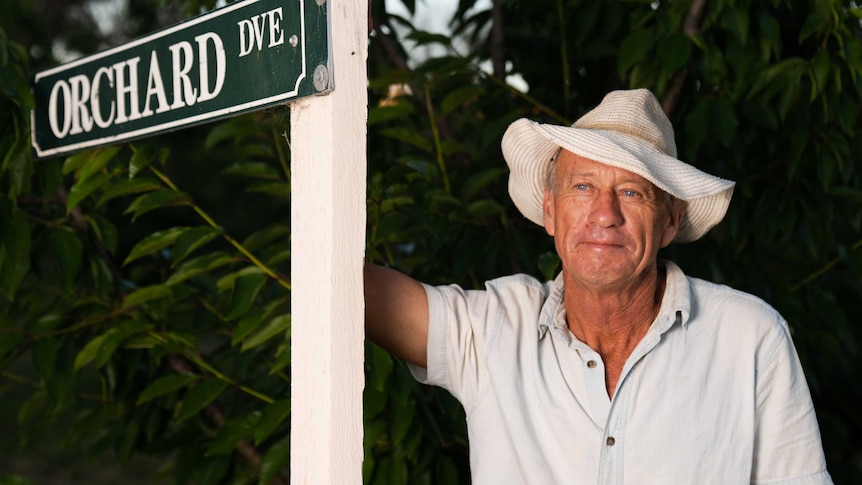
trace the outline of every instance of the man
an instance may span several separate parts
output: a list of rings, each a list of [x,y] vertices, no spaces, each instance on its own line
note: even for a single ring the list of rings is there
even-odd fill
[[[657,260],[657,251],[671,242],[696,241],[724,217],[735,183],[703,172],[677,159],[672,127],[654,96],[647,90],[615,91],[571,127],[542,125],[523,119],[513,122],[502,139],[503,154],[511,170],[509,192],[519,210],[553,237],[563,270],[555,280],[544,284],[522,274],[487,282],[484,292],[423,285],[402,274],[371,266],[366,268],[366,326],[370,338],[409,362],[419,381],[445,387],[465,406],[474,484],[569,483],[650,484],[830,483],[811,399],[785,320],[772,308],[755,296],[686,276],[674,263]]]

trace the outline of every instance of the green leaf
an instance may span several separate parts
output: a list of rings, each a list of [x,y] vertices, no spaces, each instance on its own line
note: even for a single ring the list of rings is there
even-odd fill
[[[144,178],[139,178],[135,179],[126,179],[117,181],[113,183],[104,191],[97,204],[97,208],[108,201],[117,197],[161,189],[162,185],[156,180]]]
[[[388,379],[394,368],[393,359],[391,355],[376,345],[369,346],[370,355],[366,362],[370,367],[370,371],[368,377],[368,387],[384,393]]]
[[[43,391],[38,391],[33,394],[20,406],[17,417],[18,425],[24,428],[28,424],[40,413],[45,409],[48,402],[48,395]]]
[[[462,196],[465,201],[471,200],[483,190],[503,179],[510,171],[506,168],[495,168],[482,171],[468,179],[461,190]]]
[[[64,292],[69,292],[74,286],[81,268],[84,249],[82,242],[72,230],[66,227],[62,227],[54,231],[49,235],[49,241]]]
[[[499,203],[492,199],[483,199],[474,202],[468,205],[467,210],[471,215],[478,217],[484,217],[501,214],[505,211]]]
[[[413,113],[415,110],[412,104],[408,102],[397,102],[394,104],[383,106],[374,106],[369,109],[367,124],[369,126],[391,120],[396,119],[403,118]]]
[[[0,485],[34,485],[32,482],[25,478],[17,475],[9,475],[4,477],[0,477]]]
[[[44,160],[35,165],[36,172],[37,177],[40,181],[40,188],[42,196],[49,196],[57,192],[62,183],[61,165],[59,160]]]
[[[101,173],[98,175],[76,182],[70,190],[67,197],[66,212],[67,215],[80,204],[80,202],[106,183],[112,178],[109,174]]]
[[[119,440],[116,445],[117,455],[124,461],[130,457],[140,432],[140,424],[138,420],[133,420],[125,425]]]
[[[96,151],[92,150],[87,150],[67,157],[62,166],[62,174],[66,175],[77,170],[96,154]]]
[[[660,63],[665,72],[671,74],[684,67],[688,62],[691,51],[691,43],[688,37],[681,33],[675,33],[671,35],[663,38],[658,42],[657,52]]]
[[[221,457],[205,457],[202,459],[196,459],[194,465],[192,479],[188,482],[183,481],[182,483],[193,483],[196,485],[218,485],[230,483],[237,483],[224,479],[233,464],[232,460]],[[249,478],[245,478],[241,483],[250,483]]]
[[[288,436],[274,444],[266,451],[261,462],[260,467],[258,485],[267,485],[279,472],[287,463],[290,456],[290,437]]]
[[[152,325],[136,320],[131,320],[122,323],[110,329],[104,333],[92,339],[76,356],[74,367],[76,371],[93,361],[96,368],[99,368],[106,364],[119,346],[125,341],[136,334],[144,332],[152,328]]]
[[[737,135],[738,121],[734,112],[734,106],[732,101],[727,97],[720,97],[715,101],[711,132],[715,133],[719,140],[725,147],[729,147]]]
[[[18,287],[30,268],[30,259],[31,241],[30,228],[27,216],[24,212],[13,207],[5,214],[0,214],[0,221],[0,260],[0,287],[5,293],[8,299],[12,300]]]
[[[262,269],[256,266],[248,266],[242,269],[226,275],[220,278],[216,283],[218,290],[222,292],[233,289],[236,280],[241,277],[246,275],[253,274],[263,273]]]
[[[55,338],[42,338],[34,343],[32,350],[32,359],[34,366],[39,372],[43,379],[46,381],[50,380],[53,372],[59,346],[59,341]]]
[[[275,361],[270,365],[269,375],[274,375],[291,364],[291,350],[290,339],[288,338],[281,342],[277,348],[275,355]]]
[[[253,432],[254,441],[255,445],[258,445],[268,438],[276,429],[276,428],[290,416],[291,407],[289,399],[282,399],[268,405],[263,411],[262,415]]]
[[[291,197],[291,187],[289,183],[285,182],[270,182],[268,183],[262,183],[251,185],[246,188],[245,192],[260,193],[277,197],[282,198],[289,201]]]
[[[174,267],[196,250],[217,237],[222,234],[222,230],[208,226],[198,226],[200,227],[190,228],[178,236],[174,244],[171,267]]]
[[[758,74],[754,81],[750,85],[747,96],[749,99],[760,93],[760,91],[769,86],[774,89],[778,89],[775,84],[778,78],[789,76],[791,80],[798,83],[798,77],[807,66],[806,62],[802,59],[797,57],[792,57],[772,65]]]
[[[176,374],[162,377],[152,382],[145,388],[140,393],[136,402],[137,406],[153,399],[180,389],[199,379],[199,376],[194,374]]]
[[[242,244],[248,251],[255,252],[275,241],[287,238],[291,235],[290,226],[286,224],[274,224],[255,232],[246,238]]]
[[[412,30],[406,37],[415,41],[417,46],[438,43],[444,46],[448,46],[451,42],[450,38],[444,35],[420,30]]]
[[[95,358],[106,338],[108,334],[102,334],[90,340],[77,354],[74,364],[74,370],[77,371],[95,359]]]
[[[432,152],[432,143],[426,138],[419,134],[416,130],[405,127],[394,127],[381,130],[382,135],[410,144],[428,153]]]
[[[538,264],[538,268],[544,279],[549,281],[554,279],[560,268],[561,262],[559,257],[556,252],[549,251],[549,252],[544,253],[539,257]]]
[[[56,360],[50,378],[45,381],[45,388],[49,397],[54,405],[52,412],[57,413],[64,411],[75,399],[74,394],[76,382],[73,368],[74,360],[74,348],[68,345],[66,346],[58,346],[56,354]]]
[[[413,423],[416,409],[415,402],[411,400],[400,401],[400,406],[394,406],[393,421],[391,424],[390,431],[391,439],[393,443],[401,443],[407,434],[410,427]]]
[[[144,214],[155,209],[172,206],[190,205],[192,200],[188,194],[181,192],[165,189],[144,194],[135,199],[124,212],[124,214],[133,213],[132,220],[134,221],[139,217]]]
[[[23,139],[14,141],[12,149],[7,152],[2,163],[3,172],[7,173],[12,189],[9,193],[10,196],[16,196],[23,195],[28,192],[28,183],[33,171],[33,164],[29,144]]]
[[[227,382],[217,379],[209,379],[202,382],[188,390],[180,402],[176,419],[180,422],[193,416],[216,399],[228,386]]]
[[[246,314],[251,307],[256,296],[265,283],[268,277],[263,273],[252,273],[237,278],[234,282],[230,305],[230,309],[225,319],[229,321],[237,318]]]
[[[141,171],[150,165],[158,155],[167,156],[163,153],[157,153],[154,145],[148,143],[138,147],[132,146],[133,154],[129,163],[129,179],[133,179]]]
[[[862,190],[851,187],[844,187],[840,186],[830,188],[828,192],[831,195],[844,198],[848,200],[852,201],[856,203],[862,203]]]
[[[135,245],[131,250],[129,254],[122,264],[124,266],[137,259],[154,253],[174,244],[178,237],[190,228],[185,227],[176,227],[165,230],[156,232],[146,237]]]
[[[260,411],[255,411],[247,415],[228,420],[225,423],[219,430],[216,436],[207,448],[206,456],[225,454],[230,453],[241,439],[248,435],[260,419],[261,415]]]
[[[122,307],[123,310],[148,302],[153,300],[166,298],[172,295],[171,287],[163,284],[158,284],[141,288],[127,295],[123,302]]]
[[[635,65],[645,60],[653,42],[654,35],[651,31],[640,28],[631,31],[627,37],[622,41],[618,49],[617,64],[618,71],[621,77],[626,77],[626,73]]]
[[[441,104],[441,110],[443,115],[448,114],[461,107],[469,102],[486,94],[486,90],[482,86],[474,85],[466,85],[455,90],[448,94],[443,100]]]
[[[826,86],[832,66],[829,54],[826,49],[820,49],[815,56],[809,69],[812,82],[810,98],[812,101],[823,92]]]
[[[741,6],[736,6],[731,8],[726,9],[722,20],[727,29],[737,37],[741,45],[745,45],[748,38],[750,19],[748,8]]]
[[[228,167],[222,171],[223,174],[233,176],[237,176],[249,178],[261,179],[280,180],[280,175],[278,171],[269,164],[261,162],[246,162],[242,163],[236,163]]]
[[[220,251],[198,257],[181,264],[167,280],[165,284],[172,286],[193,277],[207,272],[235,261],[237,260],[225,252]]]
[[[257,329],[244,340],[241,347],[241,351],[245,351],[261,345],[271,338],[279,335],[283,335],[289,331],[291,322],[291,314],[286,314],[275,317],[268,322]]]
[[[235,346],[241,342],[253,331],[260,325],[264,317],[264,313],[259,312],[255,312],[244,315],[237,324],[232,335],[231,346]]]
[[[118,242],[118,234],[117,227],[110,221],[106,218],[96,214],[88,214],[83,217],[84,220],[92,230],[96,237],[111,254],[115,253]]]
[[[112,146],[98,149],[92,152],[92,156],[85,161],[78,174],[77,179],[78,184],[89,178],[100,171],[114,158],[121,148],[120,146]]]

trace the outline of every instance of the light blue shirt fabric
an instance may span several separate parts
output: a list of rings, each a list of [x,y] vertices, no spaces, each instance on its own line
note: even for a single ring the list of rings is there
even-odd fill
[[[809,392],[786,322],[773,308],[754,296],[684,275],[674,263],[666,262],[667,283],[658,317],[625,364],[612,401],[607,396],[602,358],[567,329],[561,277],[545,284],[521,274],[487,282],[485,291],[466,291],[456,286],[427,287],[430,317],[427,369],[410,366],[417,380],[448,389],[464,406],[467,418],[473,483],[477,485],[526,484],[795,484],[831,484],[822,449],[818,427]]]

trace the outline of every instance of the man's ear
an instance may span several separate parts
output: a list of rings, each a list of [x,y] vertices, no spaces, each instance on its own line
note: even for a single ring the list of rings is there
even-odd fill
[[[546,188],[544,191],[543,200],[543,216],[544,226],[548,235],[550,236],[554,236],[554,232],[555,211],[553,194],[550,189]]]
[[[662,235],[661,248],[665,247],[671,243],[679,231],[683,217],[685,213],[686,203],[680,200],[677,200],[671,204],[668,220]]]

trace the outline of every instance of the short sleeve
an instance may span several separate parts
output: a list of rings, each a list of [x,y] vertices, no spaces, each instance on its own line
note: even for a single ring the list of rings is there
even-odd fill
[[[486,383],[487,377],[483,356],[484,346],[489,329],[496,322],[496,304],[487,291],[465,290],[455,285],[445,286],[436,286],[424,285],[429,303],[429,332],[427,352],[427,368],[410,365],[411,374],[422,383],[438,386],[447,389],[467,408]]]
[[[752,484],[833,484],[827,470],[818,425],[806,380],[786,323],[781,320],[778,334],[772,346],[766,353],[758,371],[756,386],[757,395],[756,421]]]

